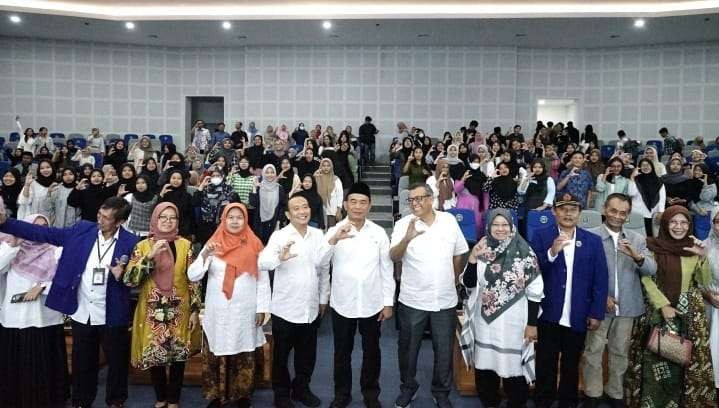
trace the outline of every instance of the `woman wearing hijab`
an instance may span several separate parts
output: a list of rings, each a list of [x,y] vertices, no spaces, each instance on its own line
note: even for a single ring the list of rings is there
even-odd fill
[[[27,241],[9,236],[0,245],[0,273],[6,285],[0,309],[0,323],[3,327],[0,337],[0,375],[2,379],[2,406],[15,408],[64,407],[69,395],[69,384],[64,327],[64,315],[45,306],[45,299],[57,268],[62,249],[51,245]],[[25,217],[23,221],[48,227],[49,219],[40,214],[32,214]],[[21,300],[13,302],[14,297]]]
[[[660,178],[656,173],[652,161],[648,158],[644,158],[639,161],[638,167],[633,173],[631,178],[634,183],[630,183],[629,194],[632,199],[632,212],[639,214],[644,218],[646,236],[650,237],[654,236],[654,221],[659,218],[664,211],[666,199],[666,190]]]
[[[192,196],[187,192],[186,181],[186,173],[178,169],[174,169],[169,172],[168,182],[163,187],[159,195],[159,203],[168,202],[174,204],[177,209],[179,218],[179,233],[184,237],[191,237],[195,232],[195,224],[194,209],[192,205]]]
[[[688,210],[681,206],[671,206],[666,209],[661,218],[658,238],[647,237],[647,247],[652,252],[657,264],[656,277],[646,276],[641,278],[647,300],[647,312],[635,323],[631,339],[629,366],[625,376],[626,404],[629,408],[643,407],[716,407],[715,397],[714,378],[708,341],[708,327],[702,297],[698,288],[711,282],[711,273],[705,257],[705,250],[695,238],[690,235],[693,229],[692,218]],[[655,327],[670,330],[692,342],[690,364],[686,366],[671,361],[650,350],[647,346],[650,330]]]
[[[467,266],[460,279],[470,292],[465,311],[465,320],[462,329],[464,343],[464,333],[471,334],[472,339],[466,343],[471,350],[472,357],[468,363],[473,365],[475,370],[475,383],[479,397],[484,407],[498,407],[500,402],[498,391],[501,378],[504,390],[509,399],[508,407],[517,408],[526,406],[529,391],[528,382],[524,377],[522,355],[519,351],[524,349],[527,343],[537,341],[537,321],[540,302],[543,297],[543,283],[536,256],[528,244],[514,229],[511,212],[505,209],[494,209],[489,212],[485,235],[470,253]]]
[[[208,173],[204,178],[193,195],[192,206],[200,209],[200,215],[197,225],[197,242],[204,244],[212,235],[215,231],[219,222],[222,208],[230,202],[236,202],[239,200],[231,185],[226,182],[222,172],[214,166],[211,166]]]
[[[482,208],[480,201],[484,194],[482,188],[487,178],[482,172],[480,168],[480,157],[472,153],[469,158],[470,162],[468,163],[469,167],[462,177],[454,183],[454,189],[457,199],[456,208],[473,210],[475,218],[475,223],[478,234],[482,218]]]
[[[453,180],[461,179],[466,170],[465,165],[459,156],[459,148],[456,144],[452,144],[447,147],[447,156],[445,159],[449,166],[449,174]]]
[[[596,180],[595,186],[596,194],[594,204],[594,209],[599,212],[603,211],[606,199],[610,194],[619,193],[627,195],[629,191],[630,180],[621,175],[624,170],[624,163],[620,158],[614,157],[609,162],[604,173],[599,175]]]
[[[76,223],[80,218],[80,210],[72,206],[68,205],[68,197],[77,185],[76,180],[76,173],[70,168],[62,170],[61,183],[48,188],[48,195],[46,200],[44,200],[44,206],[43,213],[47,214],[51,222],[51,226],[61,228],[68,227]]]
[[[202,304],[200,284],[188,281],[187,270],[194,260],[191,242],[179,235],[178,211],[174,204],[166,202],[157,205],[151,215],[149,237],[137,243],[122,279],[127,286],[140,289],[132,327],[131,366],[144,370],[149,370],[156,397],[155,408],[177,408],[183,383],[185,363],[200,346],[199,313]]]
[[[266,342],[262,327],[270,311],[270,287],[268,273],[258,269],[258,256],[264,246],[249,227],[248,213],[244,205],[239,203],[230,203],[223,210],[220,225],[188,270],[188,276],[191,281],[198,282],[208,273],[204,315],[202,321],[204,335],[203,348],[203,396],[211,402],[209,407],[219,407],[235,401],[238,407],[247,408],[251,406],[251,397],[255,387],[255,351]]]
[[[324,230],[325,228],[325,222],[323,201],[317,190],[317,186],[313,174],[305,174],[302,178],[300,189],[301,193],[308,201],[311,213],[309,225]]]
[[[156,162],[158,159],[157,153],[152,147],[151,139],[149,137],[143,136],[139,141],[134,144],[131,148],[127,158],[128,161],[133,161],[137,169],[141,168],[148,159],[153,158]]]
[[[103,157],[103,163],[112,165],[116,172],[120,173],[123,164],[127,163],[128,159],[128,155],[125,148],[125,144],[124,140],[117,140],[110,147],[107,154]]]
[[[280,168],[280,172],[278,176],[278,182],[282,187],[288,197],[295,191],[299,190],[301,181],[300,181],[299,177],[295,172],[291,165],[290,159],[286,157],[281,160]]]
[[[719,397],[719,206],[712,210],[711,216],[712,224],[712,228],[708,238],[704,242],[708,262],[711,273],[711,278],[709,282],[702,287],[702,295],[705,301],[705,310],[709,327],[709,343],[711,351],[712,360],[712,364],[714,372],[714,385]]]
[[[217,161],[219,157],[223,157],[227,168],[231,168],[237,165],[238,160],[236,151],[234,150],[233,141],[229,138],[224,138],[220,144],[211,151],[208,157],[208,162],[213,164]]]
[[[256,135],[253,139],[253,145],[245,149],[245,157],[247,157],[249,161],[253,174],[258,175],[260,174],[262,159],[265,152],[265,148],[262,135]]]
[[[277,181],[277,175],[275,167],[269,163],[262,169],[262,179],[258,186],[257,182],[249,196],[250,205],[256,210],[253,222],[253,229],[258,235],[264,244],[268,241],[277,224],[284,212],[287,206],[287,194],[282,187]]]
[[[177,152],[177,146],[173,143],[167,143],[162,146],[162,154],[159,159],[161,164],[161,167],[164,168],[166,163],[173,154]],[[191,145],[194,149],[193,152],[197,152],[196,147],[197,146]],[[188,146],[188,150],[190,149]]]
[[[662,177],[666,172],[666,167],[659,161],[659,157],[656,149],[652,146],[647,146],[644,153],[644,158],[651,160],[655,170],[657,176]]]
[[[51,186],[55,184],[56,176],[55,171],[50,160],[43,160],[38,165],[36,175],[28,174],[24,181],[25,183],[21,192],[17,199],[18,209],[17,218],[22,219],[31,214],[35,214],[40,213],[44,215],[49,215],[44,211],[47,207],[48,191]]]
[[[320,161],[315,158],[315,154],[316,150],[308,148],[303,150],[301,157],[295,159],[295,166],[297,169],[298,174],[313,174],[319,169]]]
[[[336,164],[335,168],[342,183],[344,189],[349,189],[356,179],[357,167],[357,160],[350,148],[349,142],[342,142],[338,144],[338,149],[336,157]]]
[[[255,177],[251,172],[250,162],[247,157],[242,157],[239,161],[237,169],[232,169],[228,177],[227,182],[231,186],[241,202],[247,205],[249,202],[249,195],[253,190],[255,182]]]
[[[489,209],[500,208],[512,209],[517,210],[518,206],[517,194],[518,184],[516,180],[510,176],[510,168],[509,164],[505,162],[501,162],[497,167],[497,173],[489,177],[484,186],[484,190],[489,193]]]
[[[144,175],[139,175],[135,181],[134,192],[126,194],[124,197],[127,202],[131,204],[131,210],[130,215],[124,226],[128,231],[132,232],[136,235],[143,238],[149,236],[151,217],[158,200],[157,195],[151,189],[150,179]]]
[[[92,169],[89,179],[83,178],[68,195],[67,200],[67,204],[80,210],[80,218],[92,222],[97,222],[97,213],[105,199],[106,199],[116,194],[117,190],[112,187],[106,187],[104,183],[105,176],[102,170],[98,169]]]
[[[23,183],[19,169],[12,167],[6,170],[2,177],[2,182],[0,185],[0,197],[2,197],[6,212],[9,218],[17,218],[18,206],[18,198],[23,188]]]
[[[119,177],[118,185],[119,189],[119,194],[123,196],[128,193],[133,193],[135,189],[135,182],[137,177],[137,173],[134,166],[130,163],[126,163],[121,166],[119,173],[118,171]]]
[[[683,161],[678,158],[673,158],[668,162],[667,169],[667,173],[663,176],[661,178],[666,190],[666,206],[679,205],[687,207],[688,203],[687,197],[689,196],[689,186],[687,182],[690,179],[684,174],[683,167]]]
[[[454,182],[450,175],[450,167],[448,161],[443,158],[437,160],[434,174],[427,178],[426,183],[432,189],[434,194],[433,203],[433,208],[443,211],[455,207],[457,203],[457,199],[454,188]]]
[[[556,191],[556,187],[553,179],[549,176],[545,166],[545,162],[541,159],[535,159],[530,168],[531,171],[527,173],[518,186],[518,194],[524,196],[525,218],[526,220],[526,212],[533,210],[541,211],[552,207]]]
[[[687,182],[689,194],[688,198],[689,209],[695,213],[701,216],[709,215],[713,208],[715,207],[714,200],[717,194],[717,187],[710,175],[710,169],[704,164],[701,163],[692,165],[692,177]]]
[[[157,193],[159,189],[158,183],[160,175],[160,173],[158,169],[157,162],[154,158],[149,158],[142,166],[139,175],[146,176],[150,185],[150,190],[155,193]]]
[[[323,202],[323,209],[325,216],[325,226],[328,228],[333,226],[342,219],[343,188],[341,181],[335,174],[332,160],[325,158],[321,160],[319,169],[314,174],[318,192]]]

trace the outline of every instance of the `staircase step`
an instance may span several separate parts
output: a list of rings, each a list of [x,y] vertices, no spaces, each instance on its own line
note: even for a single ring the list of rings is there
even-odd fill
[[[389,171],[388,170],[384,170],[382,171],[367,171],[363,172],[363,178],[366,178],[381,177],[386,179],[390,179],[391,175]]]
[[[384,195],[391,196],[392,192],[392,189],[388,181],[385,185],[377,186],[372,186],[371,190],[373,195]]]
[[[387,228],[393,228],[394,220],[391,213],[374,213],[374,212],[369,215],[369,219],[386,229]]]
[[[388,180],[378,179],[365,179],[362,181],[368,185],[368,186],[373,187],[378,187],[389,186],[390,182]]]
[[[374,200],[373,203],[371,211],[373,213],[387,213],[391,214],[393,209],[393,207],[391,204],[387,205],[380,205],[374,204]]]

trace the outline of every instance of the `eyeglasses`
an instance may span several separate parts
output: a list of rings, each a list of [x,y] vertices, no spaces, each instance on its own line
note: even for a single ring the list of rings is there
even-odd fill
[[[159,221],[164,222],[173,222],[178,220],[178,217],[174,216],[162,216],[158,217]]]
[[[407,204],[420,203],[424,199],[430,197],[429,195],[421,195],[423,196],[411,197],[410,197],[406,200]]]
[[[669,224],[669,226],[674,227],[679,226],[683,227],[687,227],[689,226],[689,222],[687,221],[670,221]]]
[[[510,227],[510,225],[506,223],[502,224],[491,224],[490,226],[494,228],[504,228],[509,229]]]

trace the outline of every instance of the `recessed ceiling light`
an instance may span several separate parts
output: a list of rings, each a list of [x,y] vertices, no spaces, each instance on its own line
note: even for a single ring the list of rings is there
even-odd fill
[[[322,23],[322,27],[327,30],[331,29],[332,27],[332,23],[329,21],[325,21]]]
[[[232,28],[232,24],[228,21],[224,21],[222,24],[222,28],[226,30],[230,30]]]
[[[545,105],[546,103],[547,102],[543,99],[539,99],[538,102],[539,105]]]
[[[609,36],[613,39],[620,38],[620,35],[614,34],[613,34]]]
[[[634,27],[637,28],[644,28],[646,24],[646,21],[643,19],[636,19],[634,22]]]
[[[425,33],[421,34],[419,34],[418,33],[417,38],[426,38],[430,37],[430,35]]]
[[[135,24],[132,22],[126,22],[125,25],[126,29],[131,30],[135,29]]]
[[[526,34],[522,33],[519,33],[515,34],[515,37],[526,37]]]
[[[22,20],[19,16],[15,15],[10,15],[9,18],[11,22],[17,24],[21,22]]]

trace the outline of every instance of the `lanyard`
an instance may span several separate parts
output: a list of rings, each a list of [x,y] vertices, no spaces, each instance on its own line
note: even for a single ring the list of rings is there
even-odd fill
[[[100,250],[100,246],[99,237],[96,238],[97,254],[99,259],[98,263],[102,266],[102,261],[109,251],[113,246],[117,240],[115,237],[110,244],[103,254],[101,256]]]

